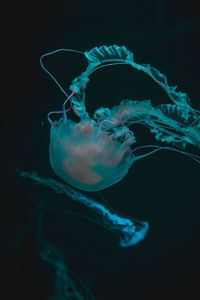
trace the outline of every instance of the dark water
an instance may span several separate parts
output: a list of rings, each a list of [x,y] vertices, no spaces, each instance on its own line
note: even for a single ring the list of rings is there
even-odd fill
[[[87,194],[100,202],[103,198],[113,208],[127,215],[150,222],[150,229],[148,235],[141,243],[129,248],[120,248],[116,236],[94,222],[75,214],[88,215],[96,219],[86,208],[44,187],[35,185],[30,180],[22,178],[14,171],[15,167],[28,171],[36,171],[40,176],[58,179],[51,169],[49,161],[49,126],[46,116],[49,111],[60,109],[64,99],[63,95],[40,67],[39,60],[41,54],[60,48],[69,48],[84,51],[91,49],[95,46],[116,44],[124,45],[134,53],[136,62],[141,63],[149,63],[167,75],[169,85],[178,85],[178,89],[188,94],[194,108],[200,109],[199,94],[199,43],[198,39],[199,25],[197,9],[195,1],[148,1],[85,1],[58,1],[53,4],[45,1],[40,6],[33,2],[22,6],[17,4],[8,15],[7,21],[12,31],[7,36],[7,72],[5,78],[9,85],[2,114],[2,169],[4,193],[1,199],[1,260],[7,299],[50,299],[55,285],[55,266],[37,255],[46,249],[51,249],[54,261],[60,261],[85,283],[96,299],[193,299],[197,294],[200,271],[199,212],[200,173],[199,164],[177,153],[164,151],[136,163],[122,181],[99,194],[93,193]],[[152,99],[152,104],[170,103],[164,92],[149,79],[133,70],[124,66],[101,70],[93,75],[87,89],[86,104],[90,113],[100,106],[111,107],[118,104],[122,99]],[[77,54],[65,54],[47,59],[48,67],[67,90],[73,78],[79,75],[87,65],[85,59]],[[145,128],[137,127],[136,132],[138,144],[152,144],[153,138]],[[87,293],[72,273],[68,272],[68,280],[73,279],[83,299],[87,299]],[[189,146],[186,151],[199,155],[199,151]],[[75,299],[61,295],[54,298],[58,300]],[[39,204],[47,206],[52,209],[38,208]]]

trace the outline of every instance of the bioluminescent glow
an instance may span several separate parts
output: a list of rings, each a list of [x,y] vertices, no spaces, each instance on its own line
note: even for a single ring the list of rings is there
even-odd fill
[[[147,222],[140,221],[133,218],[129,218],[121,216],[121,212],[120,214],[108,208],[94,200],[86,196],[80,192],[75,190],[69,186],[49,178],[42,178],[38,176],[36,172],[27,172],[16,169],[20,176],[25,178],[29,178],[38,184],[44,185],[49,187],[59,194],[63,194],[67,196],[72,199],[81,203],[96,213],[100,217],[101,221],[101,225],[105,227],[113,232],[117,234],[120,240],[120,246],[125,247],[131,246],[139,242],[145,237],[149,227]]]
[[[65,95],[67,97],[64,103],[61,111],[53,111],[48,114],[48,119],[51,125],[50,150],[50,159],[51,165],[56,174],[66,182],[71,185],[82,190],[89,191],[96,191],[105,189],[121,180],[127,173],[130,168],[135,162],[156,152],[163,149],[175,151],[184,154],[199,163],[200,157],[174,148],[176,147],[184,149],[188,143],[200,148],[200,112],[192,108],[188,96],[184,93],[176,91],[176,87],[170,87],[167,82],[167,78],[156,69],[148,65],[141,65],[136,63],[133,57],[133,53],[125,48],[114,45],[108,47],[106,46],[96,47],[89,51],[84,52],[67,49],[60,49],[46,54],[41,57],[41,66],[56,83]],[[136,69],[145,73],[153,79],[156,83],[162,87],[174,104],[164,104],[153,107],[150,100],[136,101],[125,99],[118,105],[111,109],[102,107],[96,110],[92,118],[87,113],[85,101],[85,93],[87,84],[91,74],[101,68],[121,64],[127,64]],[[43,61],[44,57],[57,53],[63,51],[80,53],[86,57],[88,61],[88,67],[80,76],[74,79],[70,87],[71,93],[69,96],[55,78],[44,66]],[[133,148],[136,141],[133,129],[134,124],[141,124],[149,128],[151,133],[155,134],[155,139],[160,142],[171,144],[173,147],[153,145],[146,145]],[[80,119],[78,123],[67,119],[67,111],[71,108]],[[62,117],[57,121],[52,121],[50,116],[55,113],[62,113]],[[138,154],[144,148],[151,150],[145,154]],[[70,102],[70,108],[66,110],[66,103]]]

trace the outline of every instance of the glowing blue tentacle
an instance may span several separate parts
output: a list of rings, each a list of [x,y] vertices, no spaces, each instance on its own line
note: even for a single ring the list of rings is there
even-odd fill
[[[136,161],[143,158],[153,154],[157,152],[157,151],[164,150],[168,150],[177,152],[182,154],[192,159],[198,163],[200,163],[200,156],[195,155],[184,151],[179,150],[175,148],[169,147],[165,147],[154,145],[144,145],[146,146],[141,146],[134,149],[132,152],[133,153],[140,149],[147,148],[156,148],[156,149],[146,154],[138,156],[135,156],[134,162],[135,161]]]
[[[44,71],[50,76],[60,89],[65,95],[66,97],[70,97],[68,95],[57,80],[54,75],[51,74],[47,69],[46,67],[45,69],[43,62],[43,58],[54,54],[60,52],[72,52],[81,54],[85,55],[83,54],[85,53],[77,50],[68,49],[60,48],[62,49],[58,49],[54,51],[52,51],[42,55],[40,58],[40,64]]]

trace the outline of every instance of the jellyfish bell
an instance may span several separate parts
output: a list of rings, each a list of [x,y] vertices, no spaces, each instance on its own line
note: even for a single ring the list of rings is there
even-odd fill
[[[50,160],[52,168],[58,176],[66,182],[79,189],[87,191],[96,191],[104,189],[114,184],[122,179],[126,175],[134,160],[134,156],[131,152],[130,144],[134,143],[134,136],[129,132],[128,128],[124,128],[115,132],[107,129],[106,128],[105,124],[95,122],[90,119],[86,120],[82,120],[78,123],[72,121],[66,123],[62,120],[53,124],[51,128],[50,151]]]

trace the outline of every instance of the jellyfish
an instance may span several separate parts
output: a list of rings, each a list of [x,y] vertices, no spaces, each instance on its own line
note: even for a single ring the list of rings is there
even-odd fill
[[[68,185],[58,181],[51,178],[43,178],[39,176],[36,172],[29,172],[25,171],[15,168],[15,170],[22,178],[26,178],[30,179],[37,184],[45,186],[50,188],[58,194],[63,194],[74,201],[78,202],[82,204],[97,215],[95,219],[89,217],[85,217],[112,232],[116,234],[119,240],[119,245],[122,247],[129,247],[134,245],[138,243],[144,239],[149,229],[149,225],[147,221],[142,221],[132,217],[126,216],[119,212],[107,206],[107,207],[102,203],[100,203],[94,199],[85,195],[81,192],[72,188]],[[96,220],[98,215],[98,221]],[[85,215],[80,215],[83,217]]]
[[[137,161],[163,149],[174,151],[181,153],[200,163],[200,157],[184,151],[187,143],[200,148],[200,111],[191,107],[190,100],[186,94],[178,91],[176,86],[170,87],[165,76],[158,70],[148,64],[144,65],[139,64],[134,61],[133,53],[124,46],[111,45],[113,46],[107,46],[95,47],[89,51],[84,52],[68,49],[59,49],[48,53],[41,56],[40,61],[42,67],[45,71],[55,82],[65,95],[66,98],[61,111],[53,111],[48,114],[48,119],[51,125],[50,140],[50,163],[55,173],[64,181],[74,187],[84,191],[93,192],[103,190],[120,181],[128,172],[131,166]],[[86,88],[92,73],[102,68],[121,64],[125,64],[129,65],[137,70],[145,73],[153,79],[167,94],[173,104],[163,104],[153,107],[150,99],[141,101],[126,99],[122,100],[120,104],[110,109],[105,107],[101,107],[96,110],[92,118],[88,113],[86,107]],[[66,92],[56,79],[47,69],[44,65],[43,59],[48,56],[62,51],[78,53],[85,56],[88,62],[86,70],[78,77],[73,80],[69,88],[70,93]],[[140,124],[148,128],[158,142],[173,145],[171,146],[145,145],[135,148],[136,138],[133,128],[135,124]],[[71,108],[78,117],[80,122],[74,122],[68,118],[67,113]],[[62,114],[59,119],[53,121],[50,117],[54,114]],[[141,149],[150,150],[146,154],[141,154]],[[66,104],[70,104],[67,110]]]

